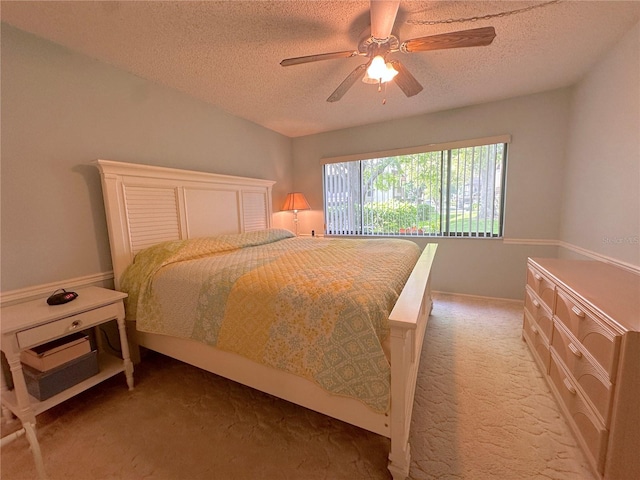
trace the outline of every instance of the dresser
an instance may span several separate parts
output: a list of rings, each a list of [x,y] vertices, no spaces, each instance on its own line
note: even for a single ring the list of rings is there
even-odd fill
[[[623,480],[640,478],[640,276],[628,271],[603,262],[542,258],[529,258],[527,265],[527,281],[525,294],[523,328],[522,334],[578,441],[598,476],[606,480]]]

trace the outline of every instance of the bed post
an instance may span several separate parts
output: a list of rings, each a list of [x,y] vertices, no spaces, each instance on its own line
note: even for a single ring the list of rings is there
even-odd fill
[[[391,328],[391,395],[390,430],[391,444],[388,468],[392,475],[394,480],[404,480],[409,476],[410,458],[409,431],[412,405],[408,404],[413,398],[408,391],[408,379],[406,374],[411,355],[411,345],[414,335],[412,330],[397,328]]]
[[[428,244],[423,251],[396,304],[389,318],[391,347],[391,382],[390,429],[391,445],[388,468],[394,480],[403,480],[408,477],[410,466],[410,450],[409,437],[414,397],[421,351],[427,323],[432,307],[430,288],[430,271],[438,244]]]

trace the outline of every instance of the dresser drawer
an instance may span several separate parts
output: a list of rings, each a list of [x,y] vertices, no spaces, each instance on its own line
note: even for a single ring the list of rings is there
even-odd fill
[[[544,373],[548,373],[550,357],[549,345],[545,337],[540,333],[540,329],[535,322],[529,313],[525,310],[524,314],[523,325],[523,336],[530,346],[530,350],[539,366]]]
[[[533,291],[530,286],[527,286],[525,292],[525,299],[524,304],[525,308],[533,318],[548,342],[551,338],[552,326],[552,314],[550,309],[544,304],[541,301]]]
[[[549,375],[561,405],[582,443],[586,454],[590,457],[598,472],[602,473],[604,469],[604,461],[606,453],[608,437],[608,431],[598,419],[580,392],[572,382],[571,376],[562,366],[556,355],[552,351],[550,364]]]
[[[607,427],[610,422],[610,410],[613,393],[613,386],[605,371],[590,358],[588,353],[584,350],[582,346],[559,322],[555,322],[551,346],[552,351],[556,354],[573,377],[571,380],[579,386],[588,401],[594,409],[600,420]]]
[[[16,334],[20,349],[25,349],[46,342],[73,332],[85,329],[104,322],[109,317],[116,319],[121,311],[122,303],[107,305],[99,308],[51,322],[29,329],[21,331]]]
[[[543,303],[547,306],[549,310],[553,310],[555,297],[555,284],[537,269],[530,264],[527,264],[527,285],[536,293]]]
[[[616,374],[620,337],[614,331],[604,324],[604,321],[587,309],[583,305],[561,289],[557,289],[556,318],[559,319],[597,362],[607,373],[612,382]]]

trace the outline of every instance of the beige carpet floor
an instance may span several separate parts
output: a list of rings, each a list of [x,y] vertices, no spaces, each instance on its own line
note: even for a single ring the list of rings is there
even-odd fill
[[[47,471],[51,480],[136,479],[163,480],[229,479],[390,479],[386,468],[389,440],[253,390],[155,353],[135,368],[136,389],[129,393],[122,374],[38,416],[38,433]],[[411,433],[412,460],[411,479],[558,479],[594,480],[588,466],[520,336],[522,309],[521,303],[438,294],[428,326],[419,375]],[[37,478],[26,440],[22,437],[1,449],[1,479],[5,480]],[[13,427],[15,422],[3,423],[3,435]]]

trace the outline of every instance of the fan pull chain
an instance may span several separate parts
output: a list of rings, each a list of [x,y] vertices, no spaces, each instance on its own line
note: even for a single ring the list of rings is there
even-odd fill
[[[384,84],[384,96],[382,101],[382,105],[385,105],[386,103],[386,86],[388,82],[387,82],[385,83]],[[379,84],[378,92],[381,92],[383,87],[381,86],[383,85],[381,81]]]

